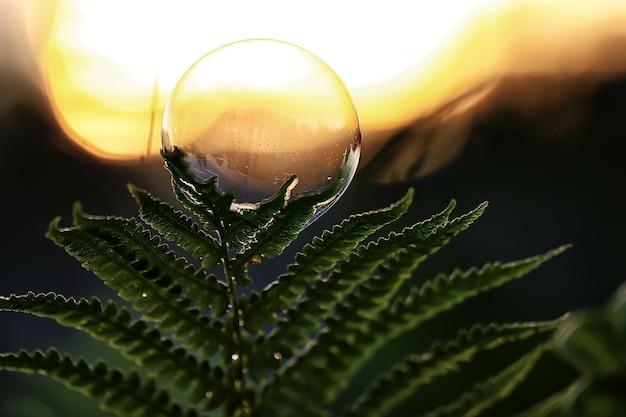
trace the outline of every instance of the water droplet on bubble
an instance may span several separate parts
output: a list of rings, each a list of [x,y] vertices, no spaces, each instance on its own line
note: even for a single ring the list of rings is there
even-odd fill
[[[320,191],[333,184],[333,180],[343,180],[336,194],[317,209],[316,218],[329,208],[346,189],[356,170],[360,154],[361,139],[358,118],[348,90],[333,70],[315,55],[295,45],[270,39],[253,39],[228,44],[205,55],[186,72],[175,87],[166,105],[163,117],[162,135],[164,151],[169,152],[176,148],[183,152],[193,174],[199,182],[218,176],[220,190],[235,192],[234,209],[248,209],[273,196],[292,175],[296,175],[299,181],[292,191],[292,197],[305,193]]]

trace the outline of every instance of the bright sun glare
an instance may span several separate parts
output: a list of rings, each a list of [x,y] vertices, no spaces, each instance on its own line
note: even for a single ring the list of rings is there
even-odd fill
[[[39,60],[53,111],[68,136],[95,156],[116,160],[135,160],[139,157],[157,155],[160,147],[161,114],[169,93],[186,69],[207,52],[230,42],[250,38],[272,38],[294,43],[316,54],[336,71],[351,93],[362,125],[364,149],[382,133],[402,127],[421,114],[425,114],[484,79],[518,68],[535,68],[525,49],[531,46],[543,51],[541,44],[548,35],[555,61],[560,58],[564,35],[570,40],[585,34],[580,29],[594,24],[609,16],[626,16],[624,0],[498,0],[474,0],[429,2],[387,1],[338,1],[295,2],[286,0],[201,2],[197,1],[152,1],[31,0],[27,3],[31,17],[42,7],[49,13],[49,28],[32,27],[31,35],[40,42]]]

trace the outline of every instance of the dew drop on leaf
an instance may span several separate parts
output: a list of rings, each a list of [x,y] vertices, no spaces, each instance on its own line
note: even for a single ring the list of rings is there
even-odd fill
[[[301,194],[320,191],[332,185],[335,180],[343,180],[335,195],[317,209],[316,217],[330,207],[345,190],[355,173],[360,155],[361,139],[358,117],[348,90],[335,72],[317,56],[293,44],[269,39],[251,39],[228,44],[208,53],[189,68],[176,85],[167,102],[163,115],[162,138],[164,151],[171,152],[175,147],[182,151],[194,177],[202,182],[217,175],[220,190],[235,192],[234,209],[252,209],[265,199],[271,198],[293,174],[299,180],[291,192],[291,198]]]

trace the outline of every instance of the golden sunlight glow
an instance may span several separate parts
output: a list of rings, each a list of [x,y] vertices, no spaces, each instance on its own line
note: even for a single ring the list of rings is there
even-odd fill
[[[336,1],[294,2],[285,0],[204,2],[187,0],[172,2],[145,0],[100,2],[88,0],[30,0],[27,5],[34,10],[43,7],[50,12],[50,25],[33,25],[34,46],[40,45],[40,64],[55,115],[70,138],[93,155],[116,160],[131,160],[159,153],[161,114],[170,91],[189,66],[206,53],[224,44],[247,38],[272,38],[294,43],[319,56],[337,72],[350,91],[361,121],[364,153],[386,134],[435,109],[475,86],[505,73],[550,71],[564,66],[573,71],[583,70],[585,53],[607,37],[626,26],[626,2],[622,0],[453,0],[433,2],[381,1]]]

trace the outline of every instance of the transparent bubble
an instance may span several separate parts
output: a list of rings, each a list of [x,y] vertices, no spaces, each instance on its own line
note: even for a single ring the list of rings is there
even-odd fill
[[[163,148],[167,152],[176,147],[183,152],[195,178],[203,182],[214,176],[218,176],[218,186],[223,191],[234,191],[233,209],[250,209],[274,195],[293,174],[299,179],[290,196],[323,190],[339,178],[343,181],[336,194],[317,209],[316,217],[332,205],[348,186],[356,170],[360,154],[361,140],[358,118],[353,102],[344,84],[332,69],[315,55],[293,44],[269,39],[253,39],[227,44],[205,55],[186,72],[175,87],[165,107],[162,129]]]

